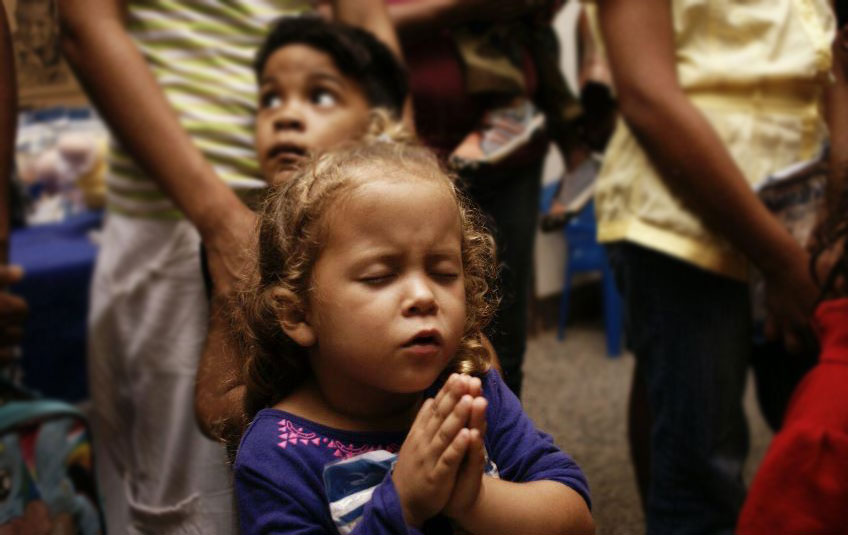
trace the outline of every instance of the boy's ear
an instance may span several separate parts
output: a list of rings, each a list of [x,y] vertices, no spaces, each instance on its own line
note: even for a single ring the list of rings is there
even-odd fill
[[[279,287],[272,290],[272,298],[274,299],[278,312],[278,320],[283,331],[293,340],[299,345],[303,347],[309,347],[315,344],[316,340],[316,336],[314,330],[307,320],[305,306],[301,299],[295,294],[289,290]]]

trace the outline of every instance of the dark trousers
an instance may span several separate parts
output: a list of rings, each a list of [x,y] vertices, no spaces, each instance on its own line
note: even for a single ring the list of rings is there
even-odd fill
[[[745,494],[742,470],[748,447],[748,432],[742,405],[747,366],[751,348],[751,317],[747,285],[703,270],[669,256],[629,243],[621,242],[610,246],[610,257],[624,301],[627,336],[646,389],[652,420],[650,432],[650,478],[646,507],[647,534],[732,534]]]
[[[533,261],[533,250],[541,184],[542,158],[538,161],[527,165],[493,169],[481,169],[472,175],[463,177],[467,192],[489,218],[490,226],[496,240],[500,265],[499,286],[502,296],[502,300],[493,323],[486,333],[496,350],[503,369],[505,382],[519,398],[523,376],[522,367],[526,345],[530,285]]]

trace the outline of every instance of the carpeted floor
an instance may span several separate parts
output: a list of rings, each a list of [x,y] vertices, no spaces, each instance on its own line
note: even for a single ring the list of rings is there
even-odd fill
[[[638,535],[644,532],[643,519],[628,451],[625,422],[626,405],[634,359],[628,354],[613,359],[606,357],[602,326],[598,323],[580,321],[568,327],[566,339],[558,342],[554,330],[544,330],[529,340],[524,369],[523,403],[527,412],[539,427],[553,435],[557,444],[574,457],[587,475],[593,497],[593,511],[598,535]],[[761,459],[772,435],[757,411],[752,386],[749,382],[745,403],[751,435],[751,452],[745,468],[748,482]]]

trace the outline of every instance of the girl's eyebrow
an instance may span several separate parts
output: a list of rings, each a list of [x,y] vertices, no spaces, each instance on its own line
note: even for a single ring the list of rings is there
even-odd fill
[[[446,248],[444,249],[439,249],[432,252],[427,255],[429,259],[438,261],[445,260],[456,260],[461,259],[462,254],[461,249]]]
[[[350,266],[354,269],[363,269],[372,265],[379,264],[389,266],[396,266],[403,263],[404,253],[380,250],[364,251]],[[442,262],[444,261],[461,263],[462,259],[462,254],[460,250],[444,249],[426,253],[425,260],[427,264]]]
[[[396,252],[380,248],[376,248],[372,249],[367,249],[359,253],[354,259],[353,266],[363,266],[374,263],[382,263],[387,264],[392,263],[396,263],[398,259],[402,256]]]

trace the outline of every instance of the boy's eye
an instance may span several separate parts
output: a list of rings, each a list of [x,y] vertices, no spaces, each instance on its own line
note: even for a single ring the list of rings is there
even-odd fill
[[[314,91],[311,97],[314,104],[320,107],[329,107],[333,106],[337,104],[338,100],[335,95],[331,92],[325,89],[319,89]]]
[[[275,93],[270,92],[262,95],[260,100],[260,104],[263,109],[272,108],[278,107],[282,102],[279,96]]]

